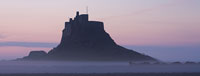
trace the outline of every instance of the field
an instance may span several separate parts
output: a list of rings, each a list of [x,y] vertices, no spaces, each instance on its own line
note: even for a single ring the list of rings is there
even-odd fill
[[[0,74],[42,74],[46,73],[53,74],[72,74],[76,73],[81,74],[90,74],[94,73],[98,74],[117,73],[139,73],[200,73],[200,65],[198,64],[177,64],[171,65],[167,64],[155,65],[145,65],[147,64],[141,65],[136,65],[138,64],[132,65],[127,64],[129,63],[123,62],[31,62],[27,61],[23,62],[13,61],[4,61],[0,62]]]
[[[67,74],[61,73],[60,74],[56,73],[58,74],[54,73],[55,74],[49,73],[44,74],[46,73],[38,73],[40,74],[34,73],[36,74],[0,74],[0,76],[200,76],[200,73],[95,73],[91,74],[81,73],[73,73],[69,74],[71,73]]]

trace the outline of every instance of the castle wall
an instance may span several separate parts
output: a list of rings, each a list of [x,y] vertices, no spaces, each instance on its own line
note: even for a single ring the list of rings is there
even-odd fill
[[[84,14],[79,16],[79,21],[80,23],[84,23],[89,21],[89,18],[87,14]]]
[[[103,22],[93,21],[89,21],[88,23],[88,27],[87,28],[91,30],[97,29],[94,31],[104,31],[104,26]]]

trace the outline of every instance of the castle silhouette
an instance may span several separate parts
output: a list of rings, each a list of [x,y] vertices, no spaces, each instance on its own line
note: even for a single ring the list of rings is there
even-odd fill
[[[118,46],[106,31],[105,33],[103,22],[97,21],[89,21],[89,15],[87,14],[82,14],[80,15],[78,11],[76,14],[76,16],[74,19],[70,18],[69,21],[70,22],[65,22],[65,27],[62,34],[62,38],[60,44],[56,47],[51,50],[47,53],[45,55],[45,52],[41,51],[34,51],[30,52],[29,56],[19,59],[20,60],[55,60],[74,61],[157,61],[157,60],[149,56],[141,54],[132,50],[127,49],[119,45]]]

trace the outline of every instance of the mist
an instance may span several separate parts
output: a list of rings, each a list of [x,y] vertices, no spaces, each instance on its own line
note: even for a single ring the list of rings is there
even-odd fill
[[[139,64],[131,65],[127,62],[75,62],[57,61],[0,61],[0,73],[3,74],[22,73],[171,73],[194,72],[200,72],[200,64],[188,64],[172,65],[167,64],[165,65],[147,64],[149,65]]]

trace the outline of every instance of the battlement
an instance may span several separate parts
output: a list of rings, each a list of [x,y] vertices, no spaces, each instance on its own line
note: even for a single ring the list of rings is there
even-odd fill
[[[70,36],[71,36],[75,33],[82,33],[88,31],[93,32],[100,31],[104,31],[104,26],[103,22],[97,21],[89,21],[89,17],[88,14],[79,14],[79,12],[77,12],[75,17],[73,18],[75,19],[71,18],[70,18],[69,22],[65,22],[65,27],[63,31],[63,37]]]
[[[81,14],[80,16],[78,11],[77,10],[76,17],[75,16],[74,20],[71,18],[70,18],[69,22],[73,22],[74,21],[74,22],[83,23],[87,23],[89,20],[89,15],[87,14]]]

